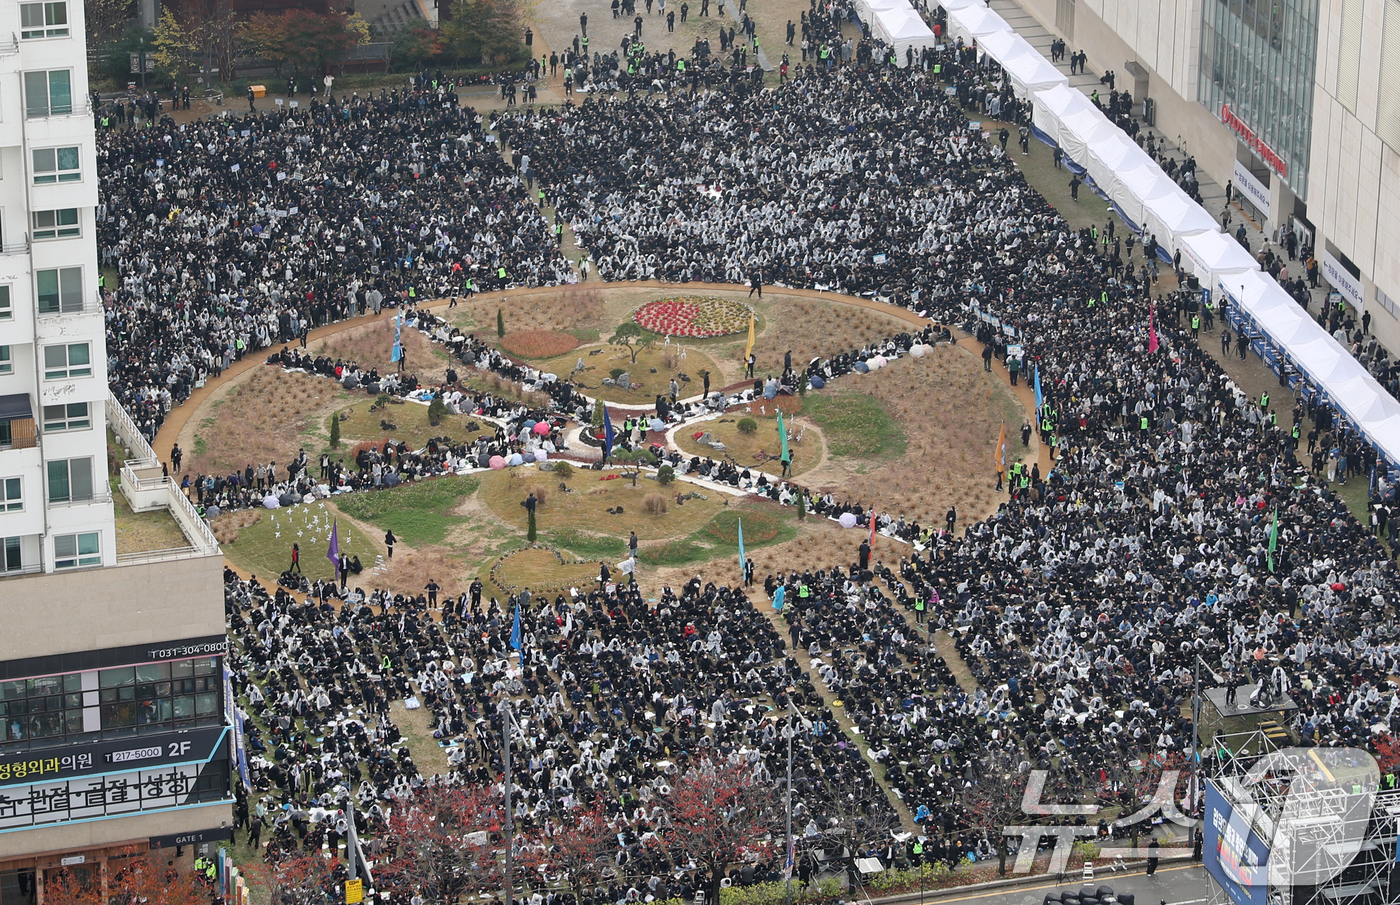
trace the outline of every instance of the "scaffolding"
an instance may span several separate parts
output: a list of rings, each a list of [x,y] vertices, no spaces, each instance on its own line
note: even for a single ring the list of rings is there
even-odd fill
[[[1400,789],[1380,790],[1378,768],[1369,756],[1354,749],[1280,747],[1266,731],[1218,735],[1208,764],[1205,859],[1211,875],[1209,905],[1397,905],[1400,901],[1400,864],[1397,860],[1397,841],[1400,837]],[[1210,805],[1212,794],[1220,803]]]

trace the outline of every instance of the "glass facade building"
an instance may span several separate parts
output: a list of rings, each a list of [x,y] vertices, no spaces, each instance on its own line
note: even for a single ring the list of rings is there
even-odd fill
[[[1314,84],[1318,39],[1319,0],[1203,0],[1199,101],[1225,122],[1303,201],[1307,199]]]

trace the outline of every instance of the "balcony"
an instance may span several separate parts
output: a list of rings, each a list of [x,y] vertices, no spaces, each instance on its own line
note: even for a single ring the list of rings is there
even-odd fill
[[[0,396],[0,450],[23,449],[32,449],[38,447],[36,424],[32,411],[32,405],[28,394],[22,393]]]

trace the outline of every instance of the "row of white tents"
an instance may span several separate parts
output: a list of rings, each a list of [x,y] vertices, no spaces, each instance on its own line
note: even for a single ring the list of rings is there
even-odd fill
[[[1254,350],[1278,372],[1287,365],[1301,375],[1388,459],[1392,467],[1400,467],[1400,404],[1329,334],[1302,310],[1234,239],[1221,233],[1214,218],[1170,179],[1152,159],[1081,92],[1069,87],[1067,78],[981,0],[939,0],[947,12],[948,40],[973,45],[998,63],[1007,74],[1017,96],[1032,102],[1034,128],[1060,147],[1068,159],[1086,171],[1089,178],[1131,225],[1153,236],[1169,254],[1181,251],[1183,269],[1191,272],[1220,299],[1229,298],[1230,319],[1249,333]]]

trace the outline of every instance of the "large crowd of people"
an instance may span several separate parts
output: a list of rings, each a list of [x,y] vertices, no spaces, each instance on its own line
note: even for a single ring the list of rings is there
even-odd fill
[[[1336,491],[1337,481],[1372,480],[1375,501],[1395,496],[1371,449],[1302,383],[1272,400],[1247,396],[1200,345],[1192,293],[1168,293],[1133,243],[1074,229],[1026,183],[1010,154],[971,127],[962,107],[1005,82],[950,50],[935,67],[809,66],[776,87],[735,81],[682,99],[629,97],[506,112],[495,124],[607,279],[775,283],[877,297],[967,330],[993,351],[1039,371],[1045,401],[1034,426],[1053,453],[1052,468],[1016,474],[997,513],[958,532],[919,527],[920,512],[885,516],[887,534],[917,541],[897,565],[860,558],[817,572],[768,575],[765,598],[782,598],[788,640],[759,612],[770,600],[699,577],[648,602],[630,585],[496,600],[477,583],[447,595],[437,611],[415,590],[275,589],[227,577],[236,684],[259,725],[251,800],[330,812],[353,796],[371,813],[424,782],[387,710],[394,699],[421,702],[463,780],[493,782],[500,769],[498,702],[510,698],[521,713],[526,764],[517,775],[525,820],[545,820],[584,787],[634,804],[664,793],[676,764],[704,754],[746,762],[765,778],[786,770],[783,722],[790,699],[803,715],[798,752],[799,804],[817,831],[832,818],[829,789],[873,781],[871,761],[934,845],[917,851],[953,863],[998,835],[966,797],[987,754],[1103,776],[1128,759],[1182,755],[1192,742],[1187,696],[1198,657],[1219,684],[1258,685],[1298,703],[1289,725],[1304,743],[1366,745],[1376,731],[1397,729],[1394,531],[1358,522]],[[222,123],[105,136],[103,253],[122,273],[108,300],[113,384],[138,421],[151,428],[200,381],[240,355],[363,308],[370,290],[408,302],[428,295],[572,280],[549,226],[476,117],[443,95],[362,98]],[[849,503],[766,477],[758,492],[834,515]],[[609,892],[613,902],[684,867],[629,853],[637,878]],[[965,689],[927,637],[935,629],[951,636],[975,687]],[[283,818],[278,846],[321,846],[311,823]],[[729,481],[722,463],[696,460],[683,469]],[[498,366],[485,345],[468,342],[457,353]],[[866,818],[889,817],[893,804],[876,795]],[[554,407],[582,417],[579,399],[567,392]],[[509,648],[518,607],[523,664]],[[644,832],[648,811],[629,811]]]

